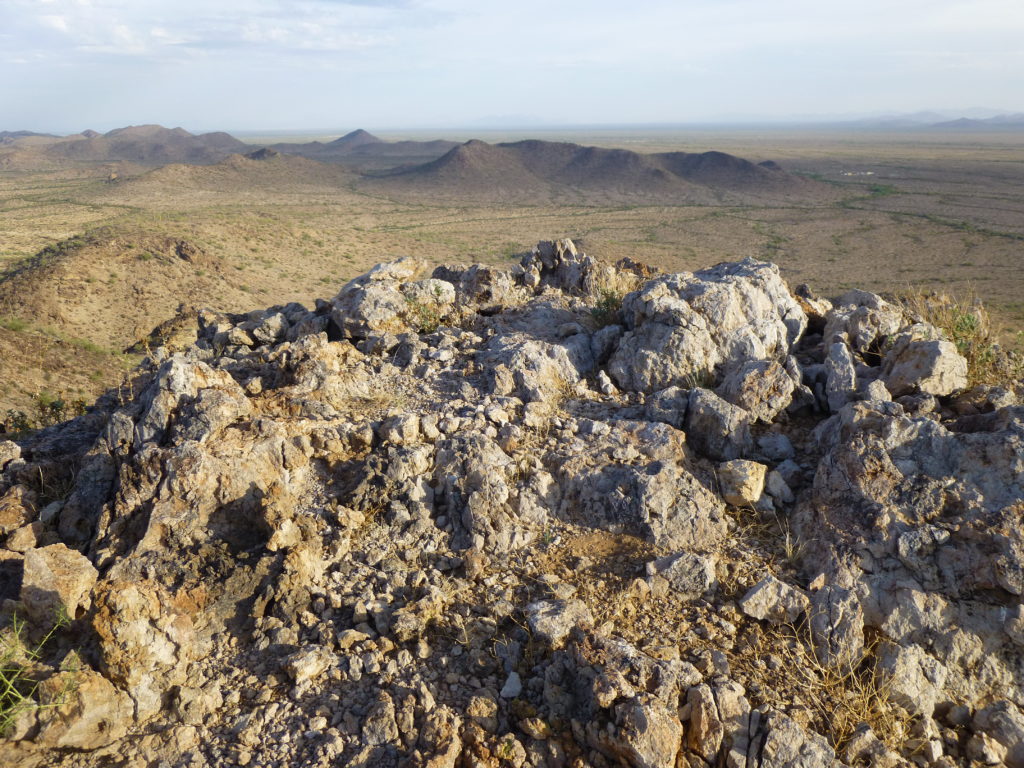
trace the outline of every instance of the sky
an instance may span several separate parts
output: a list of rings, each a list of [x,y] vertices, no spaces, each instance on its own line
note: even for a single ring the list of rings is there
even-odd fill
[[[633,124],[802,119],[984,107],[1010,112],[1024,111],[1024,1],[1005,0],[515,0],[0,0],[0,129],[66,132],[150,123],[204,130],[406,129],[440,127]]]

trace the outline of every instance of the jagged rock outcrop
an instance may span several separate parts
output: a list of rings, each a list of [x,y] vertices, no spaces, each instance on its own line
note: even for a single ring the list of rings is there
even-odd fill
[[[1017,405],[1022,383],[966,392],[966,364],[938,329],[913,323],[896,303],[859,291],[832,302],[790,292],[774,266],[750,260],[675,276],[601,265],[564,239],[539,245],[514,268],[428,266],[408,259],[379,266],[310,309],[294,303],[236,316],[200,310],[195,345],[175,354],[156,349],[125,389],[102,398],[84,417],[0,448],[0,633],[6,668],[32,702],[4,704],[3,764],[73,766],[112,760],[167,766],[581,766],[786,768],[855,765],[1021,765],[1024,727],[1024,407]],[[616,307],[608,286],[634,284]]]
[[[774,265],[749,259],[735,264],[724,264],[698,272],[655,277],[625,299],[622,305],[626,331],[609,363],[609,371],[618,385],[627,390],[650,392],[672,386],[692,385],[694,381],[711,380],[718,382],[746,363],[784,359],[807,325],[806,315],[789,292]]]

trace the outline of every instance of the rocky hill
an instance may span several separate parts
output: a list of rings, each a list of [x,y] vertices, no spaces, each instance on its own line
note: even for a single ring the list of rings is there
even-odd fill
[[[271,148],[284,154],[297,155],[325,162],[339,163],[362,169],[388,169],[400,165],[413,165],[431,161],[457,146],[457,142],[443,140],[421,141],[408,140],[388,142],[362,129],[358,129],[329,142],[316,141],[303,143],[285,142],[271,145]]]
[[[396,194],[416,192],[501,201],[532,201],[564,197],[611,202],[623,200],[701,204],[720,203],[724,200],[748,201],[766,196],[773,199],[827,197],[832,193],[825,185],[792,175],[771,162],[758,164],[721,152],[642,154],[622,149],[609,149],[559,142],[531,140],[491,145],[477,139],[457,146],[435,160],[421,165],[397,168],[364,185],[367,189]]]
[[[25,323],[51,328],[64,336],[86,339],[103,348],[120,351],[147,336],[154,325],[174,315],[177,307],[198,295],[208,295],[212,289],[227,296],[245,295],[227,280],[223,263],[192,242],[185,239],[99,228],[88,233],[56,244],[0,274],[0,317],[15,318]]]
[[[181,128],[168,129],[158,125],[143,125],[115,129],[104,134],[88,131],[68,137],[53,137],[41,134],[32,134],[10,139],[10,152],[6,157],[11,167],[26,167],[82,163],[127,162],[150,166],[172,163],[207,164],[218,162],[230,154],[249,151],[250,147],[226,133],[218,132],[195,135]]]
[[[280,153],[269,147],[243,154],[231,154],[215,163],[204,165],[176,163],[159,167],[107,187],[100,196],[103,201],[124,201],[127,205],[142,199],[149,201],[171,198],[191,193],[207,198],[246,191],[256,200],[267,188],[286,193],[307,192],[312,190],[350,185],[359,178],[357,174],[344,167]]]
[[[410,258],[379,266],[311,309],[293,303],[239,316],[200,312],[195,343],[178,354],[156,349],[129,385],[100,399],[83,417],[0,447],[0,556],[5,680],[0,757],[5,766],[577,766],[797,768],[802,766],[1024,766],[1024,487],[1024,385],[968,388],[968,364],[941,332],[874,294],[853,290],[832,303],[786,285],[774,265],[749,259],[690,273],[658,275],[636,264],[601,265],[561,240],[540,244],[513,269],[426,266]]]

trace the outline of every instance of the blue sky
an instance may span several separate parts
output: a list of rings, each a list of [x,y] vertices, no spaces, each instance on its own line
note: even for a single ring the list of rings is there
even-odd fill
[[[67,132],[152,122],[198,129],[309,129],[455,127],[482,123],[619,124],[846,115],[982,106],[1024,112],[1024,4],[1018,0],[860,0],[851,3],[832,0],[618,0],[518,0],[514,3],[466,0],[2,0],[0,8],[0,128]]]

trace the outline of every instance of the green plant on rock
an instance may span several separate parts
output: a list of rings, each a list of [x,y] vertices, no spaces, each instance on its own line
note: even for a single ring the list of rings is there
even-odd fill
[[[941,329],[967,362],[969,386],[981,384],[1003,384],[1024,375],[1024,365],[1018,358],[1002,349],[988,311],[978,297],[969,292],[964,297],[931,291],[908,291],[899,298],[912,315]]]
[[[619,323],[621,319],[621,309],[624,296],[611,289],[603,288],[599,290],[597,299],[590,313],[598,327],[603,327]]]
[[[441,325],[444,315],[444,311],[441,301],[441,291],[435,288],[432,299],[424,299],[406,295],[405,300],[407,304],[410,323],[419,333],[424,334],[434,333]]]
[[[606,266],[599,269],[594,276],[591,291],[594,300],[590,313],[595,323],[600,327],[621,323],[622,319],[621,309],[626,295],[638,289],[641,281],[638,275],[626,270]]]

